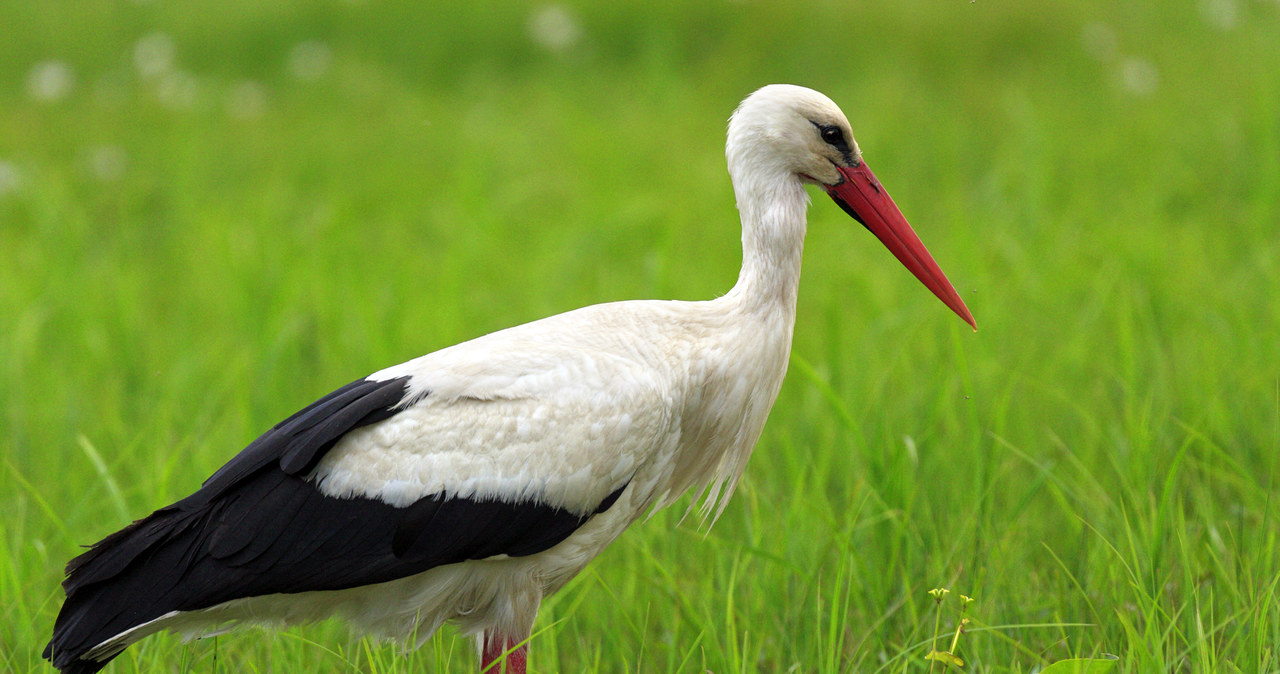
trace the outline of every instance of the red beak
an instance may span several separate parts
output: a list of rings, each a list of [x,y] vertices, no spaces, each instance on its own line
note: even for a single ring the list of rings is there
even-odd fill
[[[827,192],[846,212],[861,223],[877,237],[901,263],[944,303],[976,330],[976,323],[971,313],[896,205],[864,161],[851,168],[837,168],[844,178],[840,184],[825,186]]]

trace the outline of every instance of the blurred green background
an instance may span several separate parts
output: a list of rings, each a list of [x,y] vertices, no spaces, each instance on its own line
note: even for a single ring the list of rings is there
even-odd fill
[[[34,670],[60,600],[60,567],[83,545],[188,492],[259,432],[318,396],[360,375],[479,334],[588,303],[644,297],[710,299],[736,278],[738,225],[723,159],[723,125],[741,98],[765,83],[788,82],[821,89],[846,111],[867,158],[973,310],[982,331],[970,332],[823,196],[815,192],[791,373],[735,502],[709,534],[672,509],[633,529],[543,611],[531,661],[535,671],[926,671],[936,585],[976,597],[958,651],[971,671],[1029,672],[1060,659],[1114,653],[1121,672],[1276,672],[1280,625],[1276,487],[1280,421],[1280,3],[1273,0],[1142,2],[674,2],[193,2],[0,2],[0,524],[0,669]],[[327,624],[269,637],[251,634],[187,644],[159,637],[128,650],[112,671],[471,671],[470,647],[446,635],[408,658]],[[944,602],[941,629],[954,629],[957,612]]]

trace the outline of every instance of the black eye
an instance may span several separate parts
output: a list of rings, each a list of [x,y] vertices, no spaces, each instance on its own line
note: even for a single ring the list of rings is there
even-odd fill
[[[823,141],[844,152],[848,150],[848,145],[842,130],[838,126],[824,125],[819,125],[820,135]]]

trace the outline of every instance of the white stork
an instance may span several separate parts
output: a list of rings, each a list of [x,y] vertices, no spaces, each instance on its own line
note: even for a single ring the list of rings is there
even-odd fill
[[[726,155],[742,221],[743,263],[737,282],[729,293],[711,301],[628,301],[591,306],[497,332],[374,373],[324,397],[267,431],[211,476],[198,491],[110,535],[68,564],[64,603],[43,656],[64,672],[95,673],[132,643],[160,630],[209,635],[244,623],[295,624],[340,615],[359,631],[423,642],[446,620],[475,637],[484,667],[524,673],[529,635],[541,600],[561,588],[639,516],[671,503],[693,487],[704,496],[703,515],[718,514],[733,491],[784,379],[792,337],[808,200],[804,184],[817,184],[872,233],[943,302],[976,329],[972,315],[864,161],[843,112],[821,93],[791,85],[770,85],[746,98],[729,121]]]

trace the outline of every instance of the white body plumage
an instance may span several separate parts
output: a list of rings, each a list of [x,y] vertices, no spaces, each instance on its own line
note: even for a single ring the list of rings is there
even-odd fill
[[[618,485],[628,485],[616,503],[549,550],[524,557],[475,561],[438,567],[411,577],[352,589],[240,599],[200,612],[176,615],[147,627],[204,634],[231,621],[310,622],[338,613],[362,631],[394,638],[426,638],[447,619],[457,621],[466,633],[529,633],[541,598],[559,589],[651,506],[665,506],[693,487],[707,487],[704,515],[727,500],[761,432],[784,375],[791,336],[791,320],[752,321],[741,316],[740,295],[733,293],[709,302],[633,301],[592,306],[493,333],[375,373],[369,379],[410,376],[412,405],[384,422],[351,431],[330,451],[311,477],[322,492],[335,497],[366,496],[402,506],[433,493],[484,499],[533,500],[579,512],[588,511]]]

